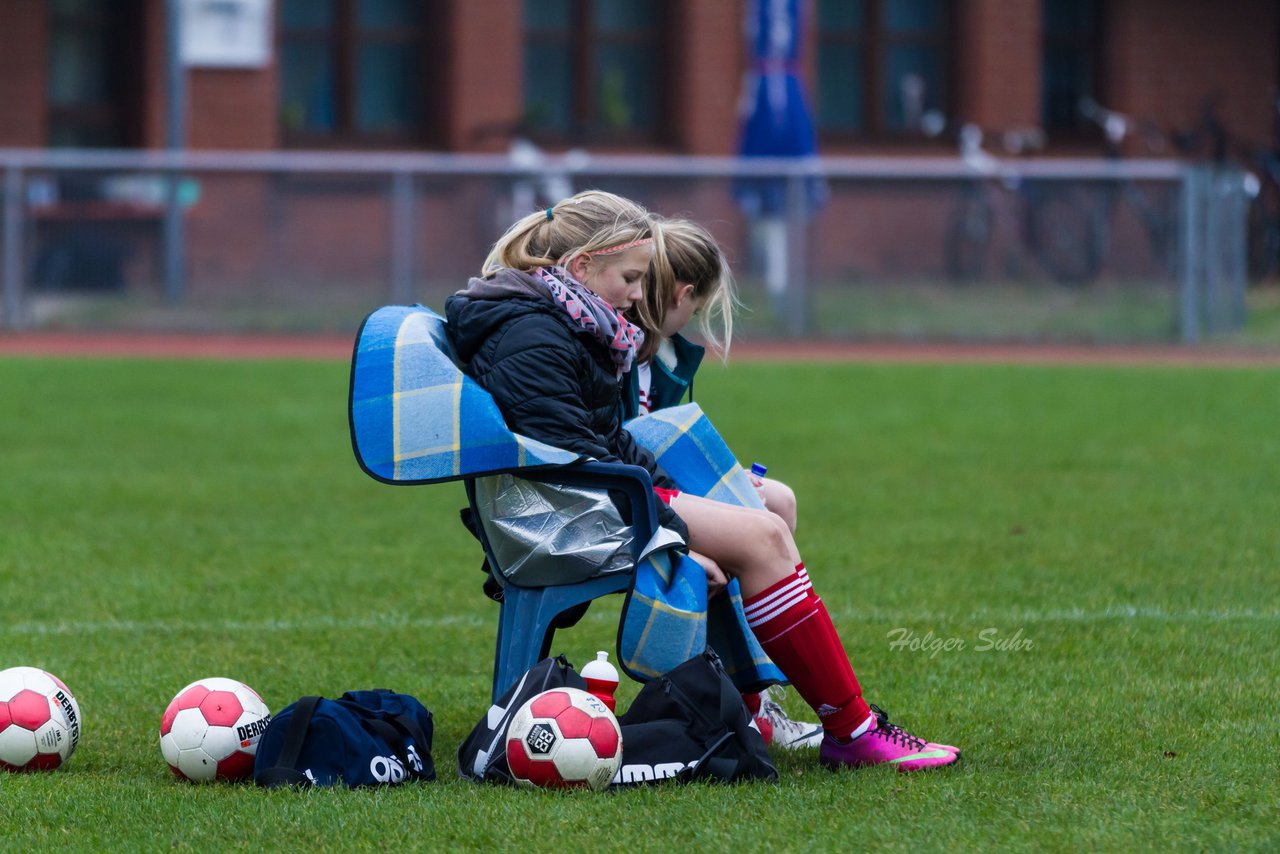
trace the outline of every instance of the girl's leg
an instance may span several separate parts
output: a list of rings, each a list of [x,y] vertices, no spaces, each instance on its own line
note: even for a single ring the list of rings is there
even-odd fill
[[[815,594],[786,523],[769,511],[740,507],[681,493],[672,500],[672,506],[690,528],[690,549],[713,558],[725,573],[739,580],[747,622],[768,655],[776,662],[805,700],[816,710],[826,731],[843,740],[864,731],[874,721],[843,646],[820,599]]]
[[[671,499],[671,504],[690,529],[690,549],[713,559],[725,573],[739,580],[747,622],[763,648],[818,715],[827,734],[821,746],[819,761],[831,767],[891,763],[904,772],[954,763],[958,754],[917,738],[888,723],[887,716],[871,714],[842,643],[821,600],[815,594],[786,523],[769,511],[737,507],[682,493]]]
[[[679,492],[670,503],[687,525],[690,532],[690,550],[710,557],[729,575],[739,580],[744,597],[748,597],[794,573],[795,566],[800,562],[800,556],[784,522],[771,512],[728,504]]]
[[[793,536],[796,532],[798,518],[796,497],[794,491],[783,482],[764,477],[762,488],[767,509],[784,520]]]

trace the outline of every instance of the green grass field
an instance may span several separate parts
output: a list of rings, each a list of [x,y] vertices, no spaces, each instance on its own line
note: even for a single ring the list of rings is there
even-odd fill
[[[0,666],[31,664],[59,674],[77,695],[85,722],[81,746],[67,767],[50,775],[0,775],[0,850],[333,850],[366,849],[579,851],[584,850],[1274,850],[1280,843],[1276,637],[1280,637],[1280,490],[1280,372],[1258,369],[746,364],[705,367],[697,397],[744,459],[760,459],[799,493],[801,549],[869,696],[912,731],[965,748],[959,767],[911,776],[879,768],[835,775],[817,767],[815,754],[779,756],[779,785],[667,787],[602,795],[481,788],[456,778],[455,748],[486,708],[497,607],[481,596],[478,548],[457,522],[462,486],[392,487],[375,483],[356,468],[347,436],[345,363],[0,359],[0,592]],[[172,779],[159,754],[156,729],[167,700],[189,680],[227,674],[253,684],[276,709],[304,694],[383,686],[418,695],[435,714],[438,783],[381,791],[262,791],[249,786],[190,786]],[[620,597],[597,604],[579,627],[558,635],[556,647],[578,663],[611,644]]]

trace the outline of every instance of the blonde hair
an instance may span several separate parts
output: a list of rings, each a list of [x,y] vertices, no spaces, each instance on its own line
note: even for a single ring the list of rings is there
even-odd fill
[[[735,282],[724,254],[712,235],[703,227],[687,219],[664,219],[654,216],[653,221],[656,247],[645,295],[636,312],[646,333],[646,340],[638,356],[642,360],[652,358],[662,341],[661,329],[679,286],[686,283],[693,286],[692,297],[702,303],[697,320],[700,335],[727,360],[732,337],[734,309],[739,305]],[[718,335],[713,321],[720,320]]]
[[[557,203],[550,208],[526,215],[511,226],[495,243],[482,267],[482,275],[487,276],[505,267],[528,272],[543,266],[569,266],[577,256],[606,250],[616,250],[623,245],[654,238],[656,254],[661,254],[661,247],[652,227],[650,216],[642,206],[621,196],[598,190],[586,190]]]

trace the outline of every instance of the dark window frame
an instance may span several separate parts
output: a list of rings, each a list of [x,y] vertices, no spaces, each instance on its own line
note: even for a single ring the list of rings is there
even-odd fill
[[[48,80],[44,100],[46,112],[47,136],[51,144],[59,126],[77,127],[82,130],[108,130],[116,137],[108,146],[127,148],[140,147],[143,140],[142,112],[144,96],[143,57],[136,33],[137,21],[142,19],[143,2],[113,0],[98,8],[68,12],[57,9],[55,4],[49,4],[47,11],[48,43],[51,47],[57,31],[97,32],[112,48],[104,73],[107,90],[103,99],[75,104],[55,104],[52,97],[52,75]]]
[[[276,46],[278,61],[282,65],[285,44],[328,44],[331,50],[334,64],[334,129],[330,131],[288,128],[280,115],[281,140],[285,147],[322,149],[335,148],[384,149],[438,147],[444,144],[443,123],[438,119],[442,114],[444,93],[442,89],[445,36],[449,30],[444,3],[437,0],[423,0],[421,24],[415,28],[403,27],[361,28],[357,20],[359,0],[334,0],[336,6],[335,21],[331,26],[287,27],[284,21],[283,2],[277,4]],[[361,46],[371,44],[418,45],[422,63],[419,96],[420,121],[417,128],[401,132],[362,131],[357,127],[359,55]]]
[[[1043,129],[1052,141],[1059,142],[1094,142],[1102,138],[1102,130],[1094,123],[1084,118],[1077,109],[1073,114],[1073,121],[1065,125],[1050,125],[1044,89],[1046,78],[1045,64],[1051,48],[1061,47],[1074,48],[1088,54],[1088,63],[1091,68],[1093,86],[1091,92],[1080,92],[1078,96],[1088,96],[1103,104],[1107,104],[1104,53],[1107,20],[1106,0],[1096,0],[1093,9],[1093,18],[1090,30],[1064,31],[1050,31],[1042,14],[1041,37],[1041,76],[1042,84],[1040,118]]]
[[[663,35],[672,31],[674,10],[669,0],[643,0],[658,7],[655,23],[649,31],[607,32],[596,29],[595,0],[568,0],[570,7],[568,28],[546,28],[525,24],[523,30],[522,55],[531,42],[543,42],[569,48],[572,59],[572,77],[575,84],[570,95],[570,127],[567,131],[538,125],[531,115],[523,93],[521,99],[523,115],[520,124],[521,129],[540,144],[559,145],[591,144],[603,148],[636,146],[662,146],[669,143],[671,135],[671,101],[669,65],[663,58],[671,58],[664,48]],[[656,120],[648,130],[611,130],[600,126],[595,108],[597,91],[600,84],[596,74],[597,52],[601,47],[618,46],[651,46],[651,53],[655,58],[654,90],[657,99]]]
[[[821,124],[821,104],[816,104],[815,125],[820,141],[828,143],[934,142],[920,130],[888,128],[887,108],[882,98],[883,70],[890,48],[902,46],[933,47],[939,52],[941,73],[944,79],[952,83],[946,87],[939,107],[947,117],[952,117],[956,98],[954,83],[959,51],[957,31],[957,3],[947,2],[942,3],[942,22],[936,30],[929,32],[890,32],[887,28],[886,0],[866,0],[864,25],[860,31],[822,29],[820,19],[816,18],[815,37],[818,57],[827,49],[863,49],[862,90],[866,124],[862,130],[826,129]],[[819,65],[814,74],[821,73]]]

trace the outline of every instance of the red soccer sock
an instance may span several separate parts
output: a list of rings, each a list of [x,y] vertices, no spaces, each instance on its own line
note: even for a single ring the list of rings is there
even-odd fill
[[[745,706],[751,719],[760,733],[766,745],[771,744],[773,739],[773,723],[767,718],[759,717],[762,705],[762,694],[758,692],[741,694]]]
[[[793,574],[745,600],[743,604],[747,621],[764,650],[788,678],[801,696],[817,712],[825,730],[839,739],[846,739],[870,717],[870,712],[841,642],[824,606],[813,590],[802,562]]]

